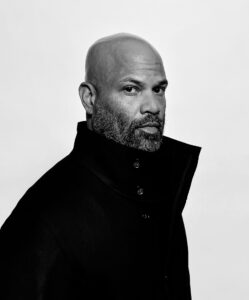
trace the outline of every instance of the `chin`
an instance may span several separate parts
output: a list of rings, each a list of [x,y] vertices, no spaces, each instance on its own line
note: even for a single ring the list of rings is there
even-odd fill
[[[150,152],[154,152],[159,150],[161,146],[162,142],[162,134],[159,132],[155,133],[157,134],[152,134],[145,132],[140,132],[139,136],[138,136],[134,139],[136,147],[137,148],[144,151]]]
[[[129,147],[130,146],[137,149],[149,152],[154,152],[159,150],[161,146],[162,142],[162,137],[158,135],[146,134],[146,137],[144,136],[138,138],[138,137],[133,140],[133,143],[130,143]]]
[[[150,141],[144,141],[139,145],[138,149],[141,150],[149,152],[154,152],[159,150],[161,146],[161,140],[160,142],[158,141],[159,142],[152,141],[154,142]]]

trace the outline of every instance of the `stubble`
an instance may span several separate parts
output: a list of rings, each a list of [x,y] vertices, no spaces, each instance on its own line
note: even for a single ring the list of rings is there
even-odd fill
[[[129,118],[124,112],[120,111],[118,112],[100,100],[101,101],[96,101],[92,118],[92,122],[93,130],[98,133],[105,136],[105,137],[123,145],[134,148],[146,151],[151,152],[157,151],[160,147],[162,143],[163,132],[164,124],[164,120],[159,119],[157,115],[148,114],[144,117],[138,120],[130,120]],[[158,129],[156,133],[148,133],[142,130],[143,125],[151,122],[155,122],[159,124]]]

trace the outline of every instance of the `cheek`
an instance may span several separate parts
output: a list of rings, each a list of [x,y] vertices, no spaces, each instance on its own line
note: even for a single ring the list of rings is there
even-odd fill
[[[122,96],[119,94],[112,94],[110,98],[110,104],[117,113],[122,115],[126,117],[127,120],[132,120],[137,117],[137,115],[139,112],[139,106],[137,102],[139,102],[134,99],[134,97]]]

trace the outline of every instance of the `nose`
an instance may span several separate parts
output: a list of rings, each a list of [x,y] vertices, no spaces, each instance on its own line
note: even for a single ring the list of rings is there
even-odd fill
[[[163,114],[165,109],[165,98],[159,97],[158,96],[153,94],[154,93],[148,93],[146,96],[145,94],[141,101],[140,111],[142,115],[143,114],[149,113],[155,115]]]

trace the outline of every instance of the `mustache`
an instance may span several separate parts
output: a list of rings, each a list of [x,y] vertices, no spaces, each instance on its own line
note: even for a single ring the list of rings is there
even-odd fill
[[[149,115],[145,116],[145,117],[138,120],[134,120],[132,123],[132,127],[135,129],[141,127],[142,127],[148,123],[157,123],[159,128],[162,130],[164,125],[164,120],[160,119],[158,116],[154,115]]]

